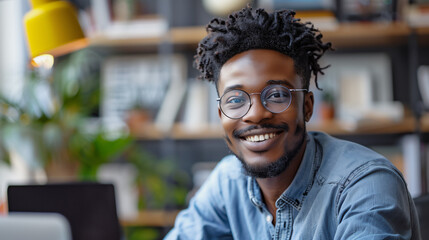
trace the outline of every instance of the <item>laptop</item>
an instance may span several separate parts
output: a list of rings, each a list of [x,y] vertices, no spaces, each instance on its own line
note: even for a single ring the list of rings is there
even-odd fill
[[[73,240],[121,240],[121,229],[118,218],[117,213],[114,188],[113,184],[109,184],[78,182],[76,183],[67,183],[36,185],[10,185],[7,192],[9,213],[22,212],[47,212],[60,213],[67,219],[70,224]]]
[[[4,240],[72,240],[69,224],[65,217],[56,213],[13,213],[4,216],[0,216],[0,239]]]

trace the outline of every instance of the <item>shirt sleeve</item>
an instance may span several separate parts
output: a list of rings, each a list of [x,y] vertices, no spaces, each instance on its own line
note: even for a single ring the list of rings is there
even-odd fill
[[[335,239],[420,239],[420,235],[416,215],[414,204],[409,194],[404,180],[399,172],[391,166],[376,161],[370,162],[356,169],[344,182],[342,190],[337,197],[337,220],[338,224]]]
[[[224,201],[222,195],[221,186],[222,182],[222,171],[220,166],[218,165],[213,171],[210,176],[196,194],[191,200],[187,209],[180,212],[175,221],[175,224],[173,228],[164,239],[170,240],[177,239],[233,239],[231,233],[228,220],[226,213]]]

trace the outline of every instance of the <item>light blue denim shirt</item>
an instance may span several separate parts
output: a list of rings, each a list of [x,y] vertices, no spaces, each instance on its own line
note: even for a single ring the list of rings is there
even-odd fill
[[[401,173],[384,157],[360,145],[336,139],[322,133],[312,132],[307,135],[307,145],[303,160],[292,183],[276,202],[276,225],[271,224],[273,217],[267,209],[262,199],[260,189],[255,179],[244,175],[240,161],[234,156],[228,156],[219,163],[205,183],[190,202],[189,207],[178,215],[174,227],[164,239],[236,239],[240,240],[289,239],[339,239],[420,239],[417,213]]]

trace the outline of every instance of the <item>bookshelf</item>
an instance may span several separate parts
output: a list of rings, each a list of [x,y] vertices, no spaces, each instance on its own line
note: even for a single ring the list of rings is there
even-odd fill
[[[335,47],[353,47],[372,46],[389,45],[406,44],[409,36],[413,28],[402,22],[396,22],[394,23],[343,23],[332,29],[321,30],[324,36],[325,41],[331,41]],[[118,39],[113,38],[100,34],[93,36],[90,40],[90,46],[95,47],[152,47],[157,45],[166,40],[175,46],[182,46],[195,47],[198,43],[206,34],[204,26],[194,26],[190,27],[174,27],[163,36],[144,38]],[[429,35],[429,26],[427,27],[419,27],[415,29],[419,35]]]
[[[419,47],[427,45],[429,37],[429,26],[421,27],[414,27],[402,22],[394,23],[340,23],[333,29],[321,30],[324,36],[324,40],[332,42],[335,48],[340,51],[344,49],[353,53],[358,53],[361,49],[375,51],[384,51],[388,48],[392,49],[401,61],[404,68],[401,77],[402,85],[393,86],[397,88],[410,84],[413,80],[409,74],[411,67],[408,62],[412,58],[422,58],[412,55],[409,47],[412,36],[417,36]],[[194,161],[206,161],[208,155],[212,162],[219,160],[218,156],[226,152],[223,147],[213,147],[223,143],[223,130],[220,124],[208,124],[199,130],[190,131],[181,123],[176,122],[170,131],[166,132],[159,129],[153,123],[146,123],[131,133],[149,150],[155,149],[160,156],[173,155],[185,166],[189,167]],[[429,133],[429,113],[425,113],[419,119],[410,109],[405,112],[405,117],[398,121],[382,121],[364,122],[353,127],[337,120],[310,122],[307,129],[311,131],[321,131],[345,139],[367,144],[363,145],[390,145],[400,148],[398,143],[402,137],[412,134],[424,134],[422,141],[427,145]],[[204,26],[192,26],[188,27],[174,27],[163,35],[153,37],[116,39],[100,34],[90,37],[90,47],[100,51],[106,51],[115,53],[152,54],[158,51],[159,46],[166,43],[170,45],[174,53],[178,51],[193,55],[198,43],[206,34]],[[173,225],[177,211],[144,211],[135,219],[121,221],[124,226],[168,227]],[[208,154],[200,152],[207,150],[208,145],[213,148]],[[410,100],[408,108],[412,108],[415,100]],[[415,92],[409,91],[412,99]],[[416,64],[421,64],[418,59]],[[404,52],[407,56],[401,56]]]
[[[423,26],[413,27],[403,22],[395,22],[391,23],[339,23],[333,28],[321,29],[324,36],[325,41],[330,41],[337,50],[348,49],[357,52],[361,49],[371,48],[372,49],[384,48],[388,47],[394,49],[404,48],[409,50],[410,38],[415,34],[420,44],[424,45],[425,40],[429,38],[429,26]],[[90,38],[90,47],[101,51],[106,50],[114,50],[113,52],[125,53],[136,52],[144,54],[156,52],[158,47],[162,44],[166,43],[172,45],[175,52],[178,49],[193,55],[198,42],[207,34],[203,26],[189,26],[187,27],[173,27],[164,34],[155,37],[113,38],[100,34],[95,35]],[[400,135],[411,134],[419,129],[425,133],[429,133],[429,117],[424,116],[420,119],[421,127],[417,127],[418,125],[417,120],[412,113],[408,113],[401,121],[387,121],[367,122],[353,128],[343,123],[336,120],[321,122],[310,122],[308,130],[323,131],[336,136],[347,136],[371,134],[373,135],[392,134]],[[170,131],[166,132],[159,129],[153,124],[149,123],[145,123],[141,128],[131,133],[141,140],[161,140],[166,138],[179,140],[188,139],[220,139],[223,135],[223,131],[220,125],[206,124],[203,130],[189,131],[180,123],[175,123]],[[408,73],[404,73],[405,77],[410,77]],[[410,59],[415,56],[409,56]]]
[[[336,49],[357,49],[367,47],[375,48],[389,46],[389,47],[404,46],[408,44],[409,37],[414,31],[420,39],[426,39],[429,35],[429,26],[413,28],[402,22],[394,23],[344,23],[340,24],[334,29],[322,30],[325,41],[331,41]],[[123,49],[133,49],[144,53],[146,49],[152,49],[157,46],[166,41],[176,47],[183,47],[189,51],[194,51],[197,44],[206,34],[204,27],[200,26],[194,26],[192,27],[179,27],[173,28],[163,36],[144,38],[136,38],[116,39],[101,35],[96,35],[90,38],[90,46],[94,48]],[[323,131],[335,135],[349,135],[374,133],[378,134],[389,133],[401,133],[405,134],[414,132],[416,128],[416,121],[412,116],[408,116],[399,122],[389,122],[367,123],[356,128],[352,129],[340,122],[334,120],[327,122],[318,122],[310,124],[310,130]],[[161,139],[167,137],[175,139],[210,138],[218,138],[222,137],[222,130],[220,126],[208,124],[204,130],[196,132],[187,132],[180,123],[176,123],[170,133],[164,133],[153,126],[146,126],[140,131],[133,132],[134,135],[143,139]],[[420,120],[423,124],[422,130],[428,133],[428,117],[424,117]]]

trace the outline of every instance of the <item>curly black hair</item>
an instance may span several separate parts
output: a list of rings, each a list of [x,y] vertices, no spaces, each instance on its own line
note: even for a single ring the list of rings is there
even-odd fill
[[[308,89],[312,72],[314,74],[316,87],[320,89],[318,84],[317,77],[318,73],[323,74],[323,70],[328,67],[320,67],[318,61],[327,50],[332,50],[331,43],[322,43],[322,34],[310,23],[301,23],[300,19],[294,18],[296,12],[289,10],[280,10],[269,13],[262,9],[258,9],[253,12],[251,6],[247,7],[230,15],[227,19],[215,18],[207,25],[206,29],[208,34],[199,44],[195,58],[194,66],[201,72],[200,78],[213,82],[217,85],[220,70],[224,63],[235,55],[248,50],[255,49],[271,49],[282,53],[292,58],[298,75],[302,77],[304,88]]]

